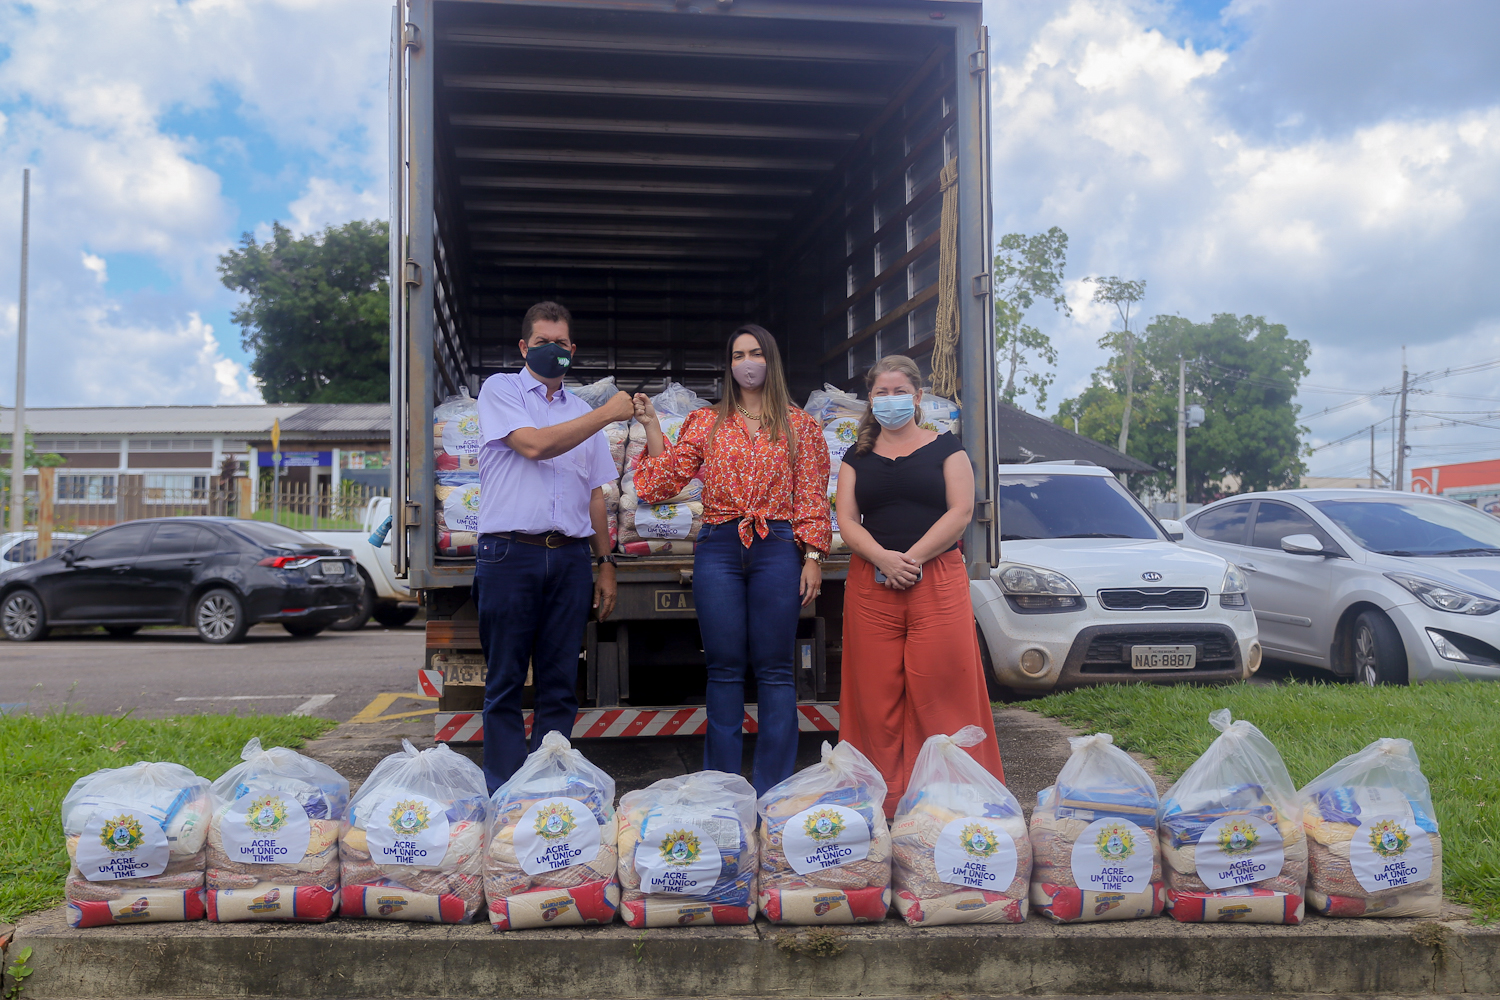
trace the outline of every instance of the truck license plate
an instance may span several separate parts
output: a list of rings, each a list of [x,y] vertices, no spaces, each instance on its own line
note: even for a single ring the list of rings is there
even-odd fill
[[[346,569],[342,561],[333,560],[323,562],[322,567],[324,576],[341,576],[345,575]]]
[[[1164,646],[1131,646],[1131,667],[1136,670],[1186,670],[1194,668],[1196,660],[1196,645],[1168,645]]]

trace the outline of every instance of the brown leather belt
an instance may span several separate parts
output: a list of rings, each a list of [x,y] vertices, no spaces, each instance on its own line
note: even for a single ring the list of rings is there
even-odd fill
[[[551,532],[542,535],[521,533],[516,531],[502,533],[502,537],[506,537],[513,541],[539,546],[551,549],[560,548],[583,540],[568,536],[560,532]]]

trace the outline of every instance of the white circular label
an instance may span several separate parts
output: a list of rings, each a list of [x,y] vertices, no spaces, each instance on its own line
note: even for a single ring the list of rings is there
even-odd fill
[[[75,863],[87,881],[100,882],[159,875],[164,871],[169,861],[170,849],[166,834],[160,823],[145,812],[128,806],[102,802],[85,824],[75,853]]]
[[[1278,829],[1258,818],[1244,814],[1223,817],[1213,823],[1204,831],[1197,844],[1195,855],[1198,878],[1212,890],[1242,886],[1272,878],[1279,874],[1284,864],[1283,839]]]
[[[426,797],[412,794],[393,796],[374,806],[366,823],[367,841],[371,858],[376,864],[414,866],[436,869],[440,867],[449,844],[449,825],[444,804]]]
[[[1019,860],[1014,839],[995,820],[982,817],[962,817],[947,824],[940,833],[934,849],[934,861],[939,878],[946,883],[997,892],[1006,892],[1015,877]]]
[[[221,816],[220,829],[225,852],[231,860],[242,863],[259,864],[299,864],[306,855],[310,838],[310,822],[303,807],[294,799],[277,792],[258,794],[251,792],[234,801]]]
[[[639,878],[642,893],[668,893],[693,896],[707,895],[717,882],[722,868],[722,859],[717,844],[701,827],[691,824],[666,824],[637,844],[634,865]]]
[[[799,874],[815,873],[837,866],[865,859],[869,854],[870,831],[868,822],[855,810],[838,805],[818,805],[795,814],[785,824],[783,830],[783,849],[789,866]]]
[[[1148,891],[1155,858],[1152,842],[1146,832],[1128,818],[1102,818],[1089,824],[1075,842],[1070,863],[1075,882],[1080,889],[1109,892],[1133,892]]]
[[[1359,826],[1350,843],[1350,864],[1356,879],[1363,889],[1372,892],[1419,883],[1431,877],[1433,854],[1429,835],[1415,825],[1409,809],[1403,814],[1361,814]]]
[[[599,824],[590,810],[578,800],[564,797],[554,797],[536,801],[523,814],[514,832],[514,847],[522,870],[529,875],[540,874],[592,861],[598,856],[601,841]]]

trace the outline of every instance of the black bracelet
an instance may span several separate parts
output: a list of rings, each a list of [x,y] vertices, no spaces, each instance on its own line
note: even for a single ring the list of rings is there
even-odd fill
[[[601,567],[605,564],[613,565],[617,565],[616,557],[614,553],[608,553],[608,554],[595,557],[596,561],[596,567]]]

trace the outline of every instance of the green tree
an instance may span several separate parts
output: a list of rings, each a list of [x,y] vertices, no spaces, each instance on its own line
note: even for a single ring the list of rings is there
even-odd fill
[[[1268,323],[1263,317],[1217,314],[1207,323],[1195,323],[1179,316],[1156,316],[1138,343],[1134,406],[1138,421],[1128,452],[1159,469],[1152,482],[1162,493],[1171,488],[1175,473],[1177,365],[1179,355],[1187,360],[1186,390],[1188,402],[1205,406],[1205,425],[1187,431],[1188,501],[1204,503],[1224,494],[1226,478],[1237,479],[1239,492],[1294,486],[1306,471],[1301,436],[1308,430],[1297,423],[1298,407],[1291,401],[1308,370],[1309,342],[1290,338],[1285,325]],[[1076,415],[1081,433],[1109,443],[1124,413],[1126,395],[1123,365],[1119,356],[1095,372],[1092,383],[1079,397],[1063,401],[1053,421],[1070,428]]]
[[[1003,384],[1002,399],[1015,405],[1017,397],[1031,392],[1038,408],[1045,406],[1047,390],[1055,378],[1052,371],[1059,357],[1048,336],[1033,326],[1024,323],[1025,313],[1039,300],[1048,301],[1065,316],[1072,315],[1062,288],[1068,241],[1067,234],[1054,225],[1048,231],[1028,236],[1018,233],[1007,234],[999,242],[994,260],[996,346]],[[1046,367],[1033,367],[1033,358]]]
[[[2,435],[0,439],[0,452],[6,452],[6,458],[0,470],[0,489],[4,492],[6,506],[0,521],[0,530],[8,530],[9,521],[10,485],[12,466],[9,456],[12,448],[12,435]],[[66,459],[55,453],[36,453],[34,443],[34,436],[28,432],[24,439],[25,452],[23,459],[25,468],[31,469],[47,467],[59,467],[66,464]]]
[[[255,356],[251,366],[267,402],[343,403],[383,401],[389,399],[388,266],[388,228],[386,222],[357,220],[298,239],[281,223],[273,224],[272,238],[262,245],[246,232],[239,247],[220,257],[219,271],[223,285],[248,297],[231,317],[242,328],[242,346]]]
[[[1099,346],[1113,350],[1120,356],[1124,379],[1124,397],[1119,424],[1117,451],[1127,451],[1134,399],[1135,377],[1135,337],[1130,328],[1130,319],[1133,308],[1143,297],[1146,286],[1145,280],[1131,280],[1110,276],[1084,278],[1086,282],[1096,283],[1093,302],[1115,305],[1122,320],[1122,330],[1110,332],[1100,339]]]

